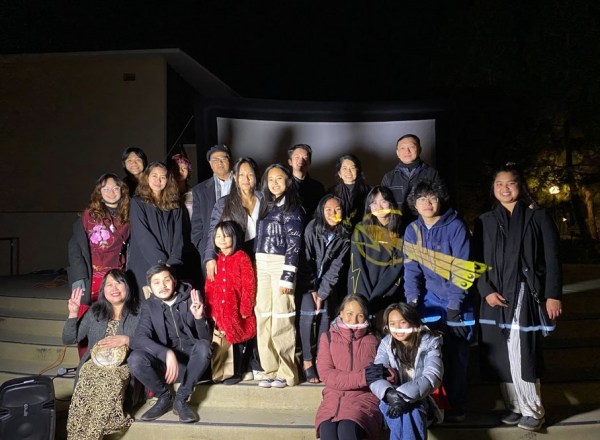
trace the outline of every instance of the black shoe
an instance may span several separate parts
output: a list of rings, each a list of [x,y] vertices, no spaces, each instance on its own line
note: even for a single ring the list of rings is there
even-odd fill
[[[241,380],[241,376],[237,375],[235,375],[223,381],[223,384],[228,385],[233,385],[239,383]]]
[[[145,421],[151,421],[157,419],[169,411],[173,406],[173,398],[169,393],[167,396],[159,398],[155,404],[147,411],[141,416],[140,420]]]
[[[198,415],[192,410],[184,400],[176,399],[173,405],[173,410],[174,414],[179,416],[180,422],[186,423],[190,423],[197,422],[199,419]]]

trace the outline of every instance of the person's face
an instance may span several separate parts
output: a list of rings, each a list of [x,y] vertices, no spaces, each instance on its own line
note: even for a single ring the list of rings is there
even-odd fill
[[[288,164],[291,166],[293,171],[296,172],[304,173],[307,171],[310,164],[309,154],[305,149],[301,148],[296,148],[293,152],[291,156],[288,160]]]
[[[218,151],[210,155],[209,163],[212,171],[216,177],[224,181],[228,177],[230,170],[230,162],[229,158],[227,154],[223,152]]]
[[[104,184],[101,188],[101,194],[102,198],[106,205],[111,207],[115,207],[121,198],[121,189],[113,178],[108,178]]]
[[[370,205],[371,213],[381,222],[387,222],[391,214],[392,205],[389,201],[385,200],[381,193],[377,193]]]
[[[279,168],[276,167],[269,170],[267,178],[268,188],[272,195],[277,198],[284,194],[286,190],[288,181],[285,172]]]
[[[356,166],[353,161],[345,158],[342,162],[338,175],[342,180],[344,184],[350,185],[355,183],[358,174],[358,170]]]
[[[415,199],[415,206],[417,211],[422,218],[426,220],[432,219],[439,216],[440,210],[440,205],[438,197],[433,194],[428,194]]]
[[[332,227],[336,226],[342,219],[342,208],[338,200],[334,198],[329,198],[331,199],[327,200],[323,206],[323,212],[325,220],[328,225]]]
[[[164,271],[153,275],[150,281],[150,287],[154,295],[158,298],[164,301],[168,301],[174,297],[175,289],[175,281],[171,275],[168,271]]]
[[[143,162],[141,158],[134,152],[130,152],[125,161],[125,167],[128,172],[134,176],[138,177],[140,173],[144,171]]]
[[[397,155],[400,161],[406,164],[412,163],[418,159],[420,152],[418,147],[413,138],[405,138],[398,142],[397,147]]]
[[[154,194],[160,194],[167,184],[167,171],[160,167],[155,167],[149,171],[148,179],[149,185]]]
[[[189,171],[188,167],[186,163],[179,163],[178,165],[179,177],[182,181],[187,179],[189,175]]]
[[[397,332],[393,330],[401,330],[408,329],[412,328],[411,324],[407,321],[399,311],[394,310],[389,313],[387,324],[391,334],[394,339],[403,343],[406,344],[411,336],[412,332]]]
[[[494,181],[494,196],[501,204],[512,204],[517,201],[520,193],[519,183],[513,173],[509,172],[499,172]]]
[[[230,235],[226,235],[222,228],[217,228],[215,235],[215,244],[221,251],[225,255],[230,255],[233,250],[233,239]]]
[[[104,287],[104,295],[108,302],[114,306],[124,304],[127,294],[126,286],[124,282],[117,281],[112,275],[108,275]]]
[[[340,316],[342,321],[347,325],[354,325],[361,324],[365,322],[367,318],[358,301],[352,301],[348,302],[340,312]]]
[[[242,163],[238,170],[238,173],[236,177],[236,184],[240,190],[240,191],[245,192],[253,191],[256,187],[256,177],[252,168],[248,163]]]

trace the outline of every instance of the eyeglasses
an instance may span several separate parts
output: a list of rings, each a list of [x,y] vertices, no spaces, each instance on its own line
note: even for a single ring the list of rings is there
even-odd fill
[[[118,186],[110,187],[106,186],[101,188],[101,191],[107,193],[111,192],[114,193],[122,191],[120,190],[122,189]]]
[[[431,196],[429,197],[420,197],[416,199],[416,203],[422,205],[427,203],[428,204],[436,204],[440,201],[439,200],[437,196]]]
[[[224,163],[229,161],[229,158],[225,157],[221,158],[212,158],[208,161],[214,164],[219,163],[223,164]]]
[[[375,201],[370,204],[371,209],[379,207],[385,208],[389,208],[391,205],[391,203],[389,201],[385,200],[378,201],[380,202]]]

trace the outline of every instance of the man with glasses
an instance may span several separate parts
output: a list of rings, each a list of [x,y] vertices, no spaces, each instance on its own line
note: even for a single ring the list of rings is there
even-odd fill
[[[436,169],[432,168],[420,159],[420,155],[422,150],[419,137],[413,134],[406,134],[398,139],[396,146],[396,152],[399,162],[393,170],[385,174],[380,185],[390,188],[399,207],[404,215],[409,215],[405,219],[405,225],[409,221],[414,220],[414,216],[408,210],[406,204],[406,199],[410,191],[418,182],[426,180],[431,181],[439,181],[440,177]]]
[[[205,250],[213,207],[218,199],[229,194],[232,182],[231,163],[231,156],[229,148],[225,145],[219,144],[213,146],[207,153],[207,159],[213,172],[213,176],[206,180],[197,184],[192,188],[193,206],[193,212],[191,220],[191,238],[202,259]],[[206,273],[205,262],[201,261],[203,277]]]

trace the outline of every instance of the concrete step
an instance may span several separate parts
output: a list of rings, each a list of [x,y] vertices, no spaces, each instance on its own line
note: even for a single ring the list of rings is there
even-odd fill
[[[62,345],[62,332],[65,320],[55,320],[0,316],[0,340],[5,341],[34,343],[48,345]]]
[[[0,316],[22,317],[25,318],[29,317],[34,318],[41,319],[60,320],[64,321],[68,314],[66,299],[38,298],[34,297],[0,296]]]
[[[76,346],[49,345],[9,342],[0,342],[0,371],[8,371],[2,368],[5,362],[22,362],[36,364],[43,366],[49,365],[62,359],[62,365],[66,367],[76,366],[79,361]]]

